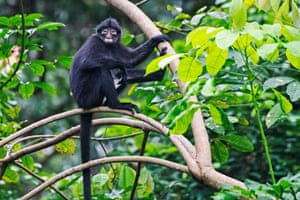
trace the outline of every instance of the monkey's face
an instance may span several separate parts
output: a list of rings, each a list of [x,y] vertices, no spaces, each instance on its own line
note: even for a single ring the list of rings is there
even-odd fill
[[[103,41],[107,44],[112,44],[118,42],[120,37],[117,30],[113,28],[107,27],[108,28],[104,28],[100,30],[100,36]]]

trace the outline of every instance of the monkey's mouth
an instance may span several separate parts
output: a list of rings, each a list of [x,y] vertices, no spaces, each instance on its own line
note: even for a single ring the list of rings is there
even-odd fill
[[[105,40],[103,40],[107,43],[111,43],[115,41],[111,38],[105,38]]]

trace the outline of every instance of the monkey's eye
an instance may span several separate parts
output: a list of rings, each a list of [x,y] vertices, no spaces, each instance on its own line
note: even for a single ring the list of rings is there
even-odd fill
[[[111,29],[111,34],[115,36],[116,34],[117,36],[117,31],[115,29]]]
[[[108,31],[108,29],[106,28],[104,29],[102,29],[101,34],[102,35],[106,35]]]

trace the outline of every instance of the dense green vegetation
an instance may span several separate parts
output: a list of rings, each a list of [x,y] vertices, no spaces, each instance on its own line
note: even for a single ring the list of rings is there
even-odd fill
[[[209,135],[214,167],[220,172],[244,182],[249,189],[231,188],[226,186],[220,191],[198,182],[189,175],[156,165],[145,165],[142,169],[136,196],[140,199],[236,199],[242,196],[249,199],[300,199],[300,163],[299,159],[300,147],[299,138],[300,112],[299,108],[300,90],[299,72],[300,68],[300,18],[299,1],[295,0],[237,0],[229,1],[223,0],[205,8],[196,3],[186,3],[182,1],[159,1],[166,7],[158,6],[156,1],[149,1],[140,7],[156,21],[156,25],[171,38],[176,54],[155,58],[146,62],[148,73],[167,66],[173,59],[180,58],[180,63],[175,74],[168,73],[162,82],[130,86],[127,94],[122,95],[122,100],[133,100],[141,109],[143,114],[155,119],[170,128],[170,134],[183,134],[193,143],[190,125],[194,112],[201,109]],[[69,89],[68,76],[72,56],[100,20],[112,15],[119,19],[124,28],[123,43],[133,46],[147,38],[131,22],[113,7],[94,1],[65,1],[61,2],[43,1],[29,3],[0,1],[0,6],[8,9],[0,9],[0,137],[2,141],[21,128],[47,116],[75,108]],[[63,171],[80,163],[78,138],[70,138],[50,148],[24,155],[4,164],[0,159],[2,178],[0,185],[0,199],[15,199],[22,196],[42,182]],[[137,155],[142,142],[143,131],[134,128],[114,125],[116,126],[102,126],[96,130],[92,145],[93,158],[108,156]],[[128,199],[135,176],[134,164],[129,163],[103,164],[94,169],[93,188],[95,199]],[[46,139],[60,134],[78,123],[76,115],[39,128],[31,132],[28,138],[17,140],[0,147],[0,158],[2,159],[31,145],[40,143]],[[170,160],[178,163],[185,164],[177,149],[169,141],[168,137],[150,133],[146,148],[145,155]],[[77,173],[59,181],[55,186],[57,190],[47,190],[37,199],[63,199],[62,191],[69,199],[82,199],[81,173]],[[177,78],[187,84],[184,95],[180,92],[175,82]],[[189,97],[196,95],[198,102],[190,102]],[[98,114],[102,117],[110,115]]]

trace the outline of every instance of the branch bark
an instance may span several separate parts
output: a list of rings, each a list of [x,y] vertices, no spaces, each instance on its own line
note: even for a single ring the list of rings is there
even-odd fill
[[[27,200],[31,198],[37,194],[51,185],[52,185],[63,178],[69,176],[73,174],[81,171],[85,169],[99,165],[102,165],[107,163],[122,162],[135,162],[148,163],[161,165],[169,168],[181,171],[186,173],[190,173],[187,167],[183,165],[157,158],[142,156],[117,156],[115,157],[109,157],[93,160],[90,161],[85,163],[68,169],[64,171],[49,179],[48,180],[32,190],[21,198],[21,200]]]
[[[180,145],[179,151],[181,152],[193,176],[200,180],[202,180],[207,184],[212,186],[216,188],[221,188],[222,185],[225,184],[232,186],[238,186],[246,188],[245,184],[237,180],[215,171],[212,165],[212,161],[210,148],[209,139],[206,129],[201,110],[198,110],[194,115],[191,125],[195,143],[195,158],[191,153],[191,149],[189,152],[190,147],[186,148],[182,148],[182,145],[184,142],[185,146],[190,146],[187,141],[181,142],[183,136],[178,136],[174,135],[170,137],[176,146]],[[135,5],[127,0],[105,0],[116,8],[120,10],[126,15],[135,23],[139,26],[142,31],[150,38],[162,34],[159,30],[147,16]],[[171,54],[175,52],[169,43],[165,42],[160,44],[158,48],[160,49],[166,46],[168,47],[167,53]],[[179,60],[177,60],[170,63],[170,69],[173,73],[176,72],[178,66]],[[177,81],[178,86],[182,93],[184,93],[185,84],[178,80]],[[190,98],[190,102],[191,101],[197,102],[197,97],[195,96]]]

